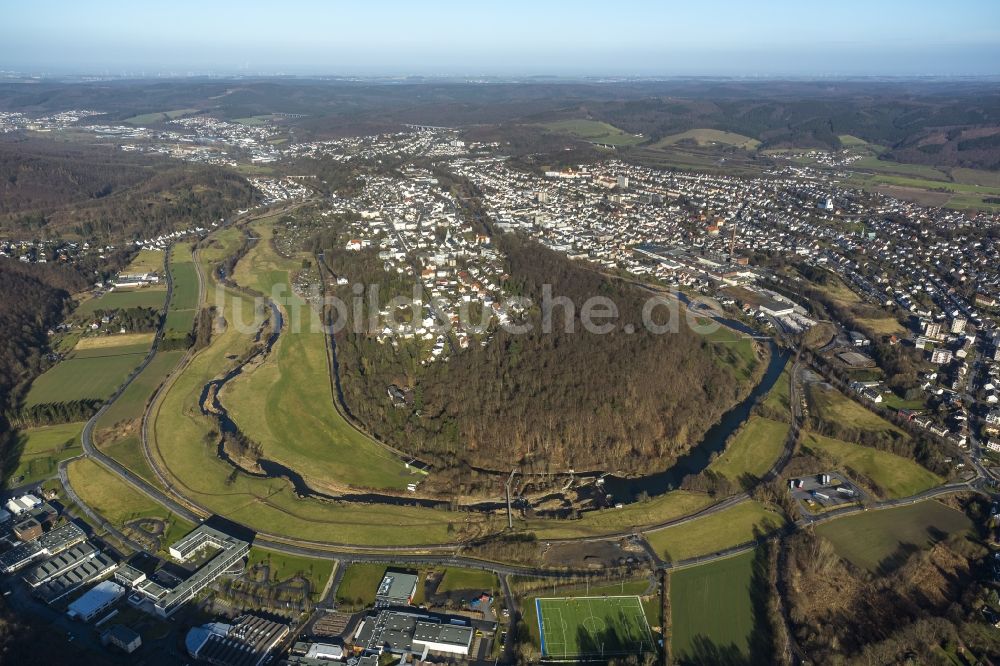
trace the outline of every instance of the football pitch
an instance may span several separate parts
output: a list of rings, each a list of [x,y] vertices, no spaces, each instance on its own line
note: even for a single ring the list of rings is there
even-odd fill
[[[539,598],[535,600],[538,619],[542,656],[547,659],[575,661],[650,652],[654,650],[653,638],[639,598],[634,596]]]

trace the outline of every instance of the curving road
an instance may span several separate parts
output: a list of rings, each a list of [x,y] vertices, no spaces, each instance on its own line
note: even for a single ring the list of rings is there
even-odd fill
[[[388,562],[436,565],[452,565],[495,572],[499,575],[524,574],[559,577],[587,575],[589,570],[567,570],[557,571],[529,565],[504,564],[458,555],[463,544],[439,544],[419,547],[401,546],[366,546],[344,543],[315,542],[256,531],[255,545],[275,552],[345,562]],[[82,432],[83,455],[92,458],[134,488],[172,513],[196,523],[212,515],[211,511],[183,497],[158,467],[148,449],[149,414],[165,390],[188,362],[192,354],[190,350],[157,390],[144,413],[141,431],[144,455],[166,492],[132,472],[97,448],[93,440],[93,432],[97,421],[155,356],[164,332],[162,322],[147,356],[125,382],[87,423]],[[674,569],[692,566],[728,557],[754,548],[760,542],[751,541],[717,552],[681,561],[664,562],[643,537],[643,533],[685,524],[725,510],[750,499],[749,494],[743,493],[725,499],[694,513],[638,529],[634,527],[598,536],[550,539],[546,543],[593,543],[637,537],[657,569]],[[911,504],[945,494],[981,490],[982,479],[978,477],[973,482],[947,484],[907,498],[881,501],[867,507],[848,507],[817,516],[804,517],[765,539],[779,538],[791,530],[864,511],[886,509]],[[790,392],[794,420],[782,454],[765,476],[763,480],[775,479],[793,452],[801,418],[797,388],[799,361],[797,356],[792,369]],[[133,544],[76,495],[69,483],[64,464],[60,466],[60,477],[70,496],[83,511],[129,545]],[[199,285],[199,305],[205,300],[205,278],[196,252],[194,256]],[[167,263],[167,298],[163,312],[167,312],[173,291],[172,277]],[[253,532],[252,526],[242,525]]]

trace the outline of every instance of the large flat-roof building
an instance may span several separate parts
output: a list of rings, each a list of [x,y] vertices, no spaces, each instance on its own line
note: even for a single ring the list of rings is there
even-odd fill
[[[219,666],[258,666],[271,660],[275,651],[290,630],[289,625],[279,623],[251,614],[238,617],[232,624],[214,623],[192,628],[185,637],[185,645],[189,653],[193,658]]]
[[[113,645],[121,649],[130,654],[140,647],[142,643],[140,635],[130,628],[120,624],[115,624],[101,634],[101,643],[104,645]]]
[[[391,606],[396,605],[405,606],[410,604],[415,593],[417,584],[419,579],[417,575],[399,572],[387,571],[379,585],[376,595],[376,606]]]
[[[249,553],[250,543],[206,525],[202,524],[168,548],[170,555],[181,563],[190,561],[207,549],[214,549],[218,551],[185,579],[176,584],[165,584],[152,579],[143,572],[129,565],[122,566],[114,575],[117,581],[133,590],[130,601],[137,604],[150,602],[154,612],[162,617],[170,616],[212,582],[242,560]]]
[[[75,566],[48,580],[34,589],[32,593],[46,603],[52,604],[94,580],[110,573],[116,568],[117,564],[111,557],[99,551],[95,557],[80,562]]]
[[[74,546],[30,569],[23,576],[24,580],[33,588],[51,580],[71,569],[81,563],[97,556],[100,551],[89,542],[85,541]]]
[[[355,642],[368,652],[381,653],[386,651],[400,655],[409,653],[426,655],[430,652],[467,656],[471,649],[475,630],[464,620],[457,618],[447,622],[436,616],[401,611],[383,610],[373,617],[368,617],[363,621],[355,635]]]
[[[108,580],[100,583],[72,603],[66,613],[72,618],[87,622],[112,606],[125,594],[125,588],[112,581]]]
[[[296,642],[285,659],[280,662],[280,666],[327,666],[331,662],[340,662],[344,660],[347,654],[341,645],[325,643]]]
[[[20,569],[38,559],[55,555],[85,540],[86,536],[81,528],[71,522],[55,528],[33,540],[19,544],[0,556],[0,573],[11,573]]]
[[[5,505],[8,511],[15,516],[18,516],[25,512],[30,510],[42,504],[42,500],[30,494],[26,494],[20,497],[10,499]]]

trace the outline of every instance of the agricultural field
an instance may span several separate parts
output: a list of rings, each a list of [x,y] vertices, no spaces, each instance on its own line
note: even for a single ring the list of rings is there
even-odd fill
[[[844,148],[866,148],[876,153],[884,151],[884,148],[876,144],[872,144],[858,137],[844,134],[846,135],[839,135],[838,138]]]
[[[182,337],[192,331],[199,302],[200,296],[197,270],[194,264],[190,246],[186,244],[177,244],[172,247],[170,270],[173,286],[171,302],[166,317],[164,329],[166,337]]]
[[[656,148],[640,146],[629,148],[629,159],[645,166],[658,169],[672,169],[730,176],[735,175],[751,177],[759,177],[761,173],[761,165],[752,160],[753,154],[748,151],[741,151],[719,144],[708,146],[698,146],[685,142],[666,145]]]
[[[78,351],[89,350],[108,350],[112,348],[128,347],[132,348],[147,349],[151,346],[154,336],[152,332],[146,333],[133,333],[80,337],[74,349]]]
[[[713,359],[716,363],[732,373],[737,380],[745,382],[751,378],[760,362],[756,353],[753,340],[749,337],[728,328],[720,326],[714,330],[703,335],[704,338],[715,345],[716,354]],[[695,324],[701,326],[712,322],[702,317],[695,317]]]
[[[733,438],[723,453],[710,464],[709,469],[734,481],[738,481],[748,474],[754,477],[761,477],[769,470],[783,450],[789,429],[788,424],[753,415]]]
[[[645,139],[641,136],[631,134],[605,122],[585,119],[570,119],[545,123],[541,126],[556,133],[567,134],[580,139],[594,143],[618,146],[629,146],[642,143]]]
[[[755,538],[755,533],[766,534],[783,526],[786,522],[783,515],[755,501],[745,501],[708,516],[697,518],[682,524],[646,533],[647,541],[665,561],[676,562],[721,551],[748,542]]]
[[[129,308],[140,307],[159,309],[163,307],[165,300],[165,289],[156,287],[145,287],[136,289],[110,291],[97,298],[93,298],[82,302],[76,310],[74,314],[86,317],[92,315],[99,310],[125,309]]]
[[[73,352],[70,360],[75,359],[90,359],[132,355],[145,356],[149,351],[153,337],[150,335],[141,334],[135,338],[115,335],[103,336],[97,336],[90,338],[81,338]],[[83,345],[79,344],[85,341],[89,341]]]
[[[874,173],[899,175],[930,180],[947,182],[951,179],[945,171],[929,165],[904,163],[885,160],[881,160],[874,156],[860,159],[851,165],[855,170],[868,171]]]
[[[197,113],[199,109],[191,108],[187,108],[158,112],[154,112],[133,116],[122,121],[127,124],[140,126],[160,123],[179,118],[183,116]]]
[[[97,424],[98,431],[108,428],[118,423],[141,418],[146,402],[159,385],[184,355],[184,351],[176,350],[174,351],[158,352],[151,361],[101,417]]]
[[[754,628],[754,613],[751,592],[755,552],[751,551],[728,558],[670,573],[671,639],[672,657],[680,663],[715,663],[714,655],[738,655],[739,659],[726,663],[751,663],[751,644]]]
[[[96,424],[95,437],[99,449],[156,487],[161,483],[150,468],[141,448],[138,427],[147,402],[160,384],[173,369],[184,355],[184,351],[176,350],[157,353],[150,362],[100,418]]]
[[[998,205],[986,202],[985,198],[994,198],[1000,195],[1000,184],[990,172],[971,169],[940,169],[927,165],[892,162],[869,156],[854,163],[851,168],[858,170],[848,180],[849,184],[872,190],[889,189],[900,192],[900,197],[919,201],[921,196],[932,197],[940,204],[952,208],[975,208],[989,210],[995,209]]]
[[[127,346],[125,353],[113,353],[115,348],[104,349],[105,354],[94,356],[80,356],[63,360],[37,378],[32,384],[26,399],[26,406],[50,403],[68,402],[85,399],[105,400],[112,395],[144,358],[146,351]]]
[[[848,467],[856,470],[870,478],[882,488],[888,498],[908,497],[937,486],[943,483],[943,479],[911,460],[871,447],[846,442],[812,433],[806,433],[802,443],[803,450],[811,453],[818,452],[818,457],[832,459],[838,468],[850,474]]]
[[[949,535],[972,530],[973,524],[966,515],[933,499],[916,504],[903,507],[867,512],[836,519],[816,527],[817,534],[831,541],[837,554],[859,567],[874,573],[890,571],[900,559],[904,559],[915,549],[926,548]]]
[[[286,324],[272,352],[262,364],[247,371],[224,388],[221,397],[233,419],[263,445],[265,456],[296,470],[316,485],[403,489],[422,478],[419,473],[407,469],[401,459],[351,426],[337,411],[328,369],[326,336],[319,331],[318,320],[312,308],[296,295],[290,293],[278,302],[285,313]],[[268,240],[271,230],[269,226],[259,226],[262,239],[237,266],[233,279],[266,294],[272,294],[276,285],[291,284],[290,273],[299,262],[284,259],[274,252]]]
[[[790,396],[791,369],[792,363],[787,363],[781,374],[765,398],[763,404],[772,409],[788,411],[791,409]]]
[[[275,117],[271,114],[266,114],[264,115],[258,115],[235,119],[234,122],[249,126],[261,126],[265,125]]]
[[[197,308],[199,299],[197,274],[193,261],[176,258],[171,262],[171,274],[173,282],[173,289],[170,310],[188,310]],[[179,255],[179,251],[174,251]]]
[[[655,652],[653,638],[639,598],[635,596],[612,596],[608,597],[577,597],[537,598],[535,604],[538,618],[542,658],[561,659],[572,659],[603,658],[611,656]]]
[[[957,167],[950,170],[950,175],[953,181],[955,182],[973,185],[980,185],[990,187],[1000,187],[1000,172]]]
[[[59,462],[82,453],[80,434],[84,424],[80,422],[26,429],[18,432],[16,441],[12,451],[6,453],[2,466],[6,469],[8,464],[17,464],[8,478],[7,486],[14,487],[30,484],[57,474]],[[14,455],[17,460],[10,460]]]
[[[97,463],[87,457],[70,462],[67,471],[71,487],[81,500],[112,524],[121,527],[130,521],[142,518],[153,518],[166,522],[163,543],[168,544],[178,539],[194,528],[194,525],[172,514],[149,498],[139,492]]]
[[[753,151],[760,147],[760,141],[737,133],[712,129],[694,129],[665,137],[651,147],[660,148],[684,142],[692,142],[700,146],[723,145]]]
[[[160,250],[141,249],[139,252],[122,272],[126,274],[155,273],[162,273],[164,269],[164,252]]]
[[[118,437],[97,443],[98,448],[104,453],[155,487],[162,488],[162,484],[151,469],[142,449],[138,429]]]

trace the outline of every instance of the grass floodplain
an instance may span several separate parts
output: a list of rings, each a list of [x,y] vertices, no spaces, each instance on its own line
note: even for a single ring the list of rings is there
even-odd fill
[[[652,633],[646,619],[640,597],[628,596],[536,598],[535,602],[543,658],[569,661],[646,653],[655,651]]]

